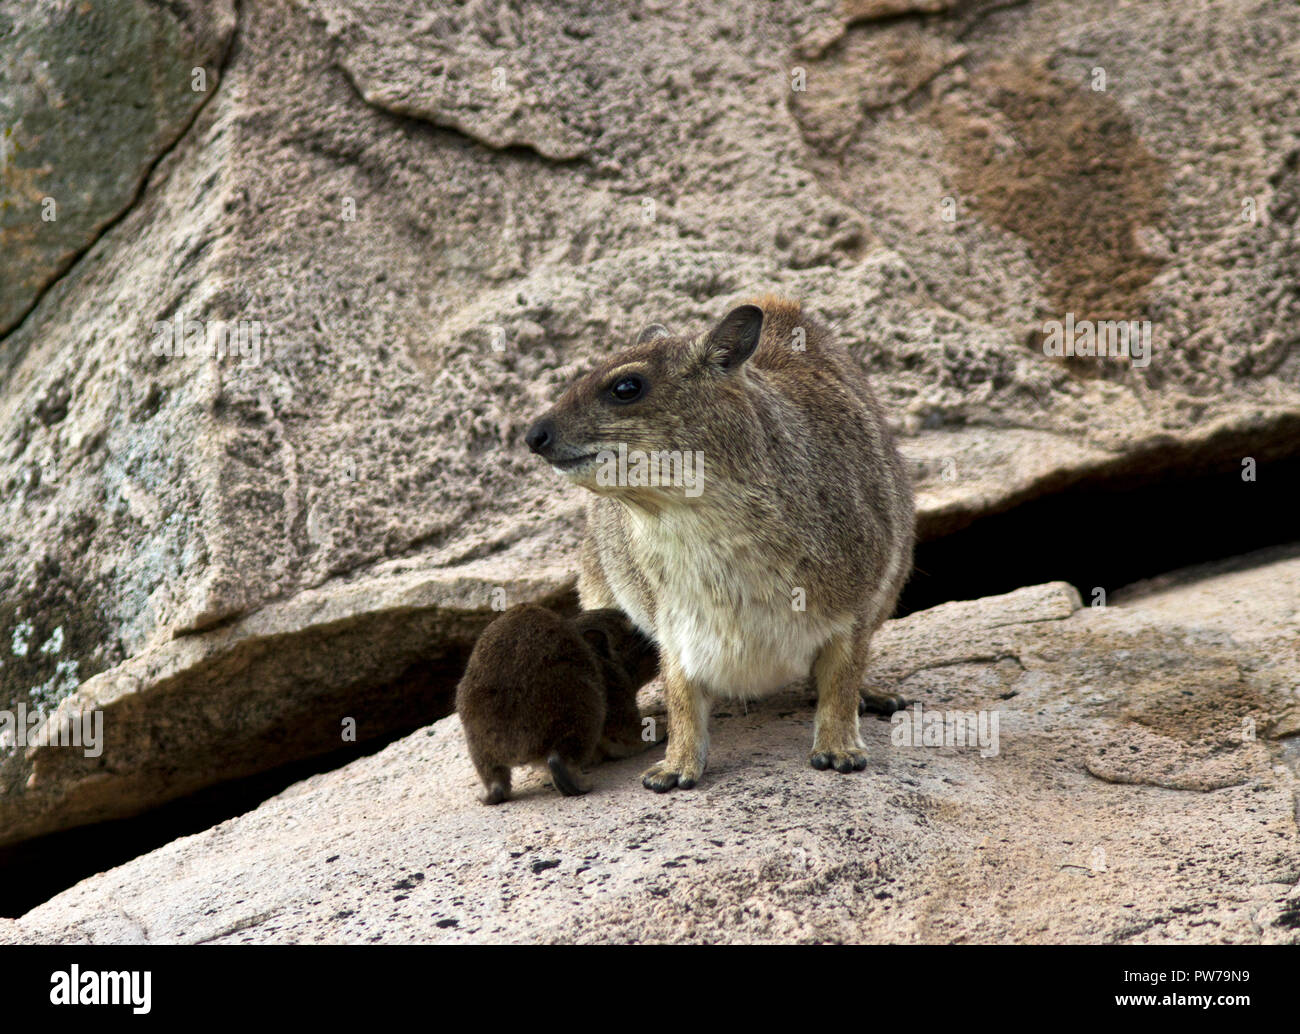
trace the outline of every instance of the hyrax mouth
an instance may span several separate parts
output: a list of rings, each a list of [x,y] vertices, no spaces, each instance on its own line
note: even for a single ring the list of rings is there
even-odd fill
[[[557,458],[550,460],[551,466],[562,473],[574,472],[597,458],[598,454],[594,452],[567,458]]]

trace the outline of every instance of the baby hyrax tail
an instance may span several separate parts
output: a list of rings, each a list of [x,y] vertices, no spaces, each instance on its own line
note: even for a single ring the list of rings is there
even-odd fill
[[[483,803],[498,804],[509,798],[513,765],[546,765],[557,789],[568,797],[585,793],[591,788],[580,769],[605,757],[625,757],[650,745],[640,740],[640,718],[636,703],[637,690],[656,675],[658,660],[655,648],[617,608],[586,611],[571,620],[537,604],[522,604],[507,611],[489,625],[476,643],[455,697],[472,761],[487,790]]]

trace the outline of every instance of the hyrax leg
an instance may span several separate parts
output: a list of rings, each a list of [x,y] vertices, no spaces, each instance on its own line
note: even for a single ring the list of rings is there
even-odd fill
[[[844,773],[866,768],[867,757],[859,732],[859,686],[866,659],[867,636],[856,630],[836,636],[822,648],[813,665],[813,673],[818,696],[814,722],[814,744],[810,759],[811,766],[820,770],[832,769]]]
[[[507,766],[496,765],[486,769],[480,769],[479,773],[487,791],[481,802],[490,805],[496,805],[509,799],[511,788],[511,769]]]
[[[481,799],[483,803],[493,805],[501,803],[509,799],[511,787],[511,767],[500,763],[475,736],[467,734],[467,744],[471,761],[488,793]]]
[[[695,786],[705,767],[708,745],[708,723],[710,704],[707,694],[684,675],[675,661],[666,659],[664,665],[665,693],[668,716],[668,744],[665,759],[647,770],[642,777],[643,785],[659,793],[675,788],[689,789]]]

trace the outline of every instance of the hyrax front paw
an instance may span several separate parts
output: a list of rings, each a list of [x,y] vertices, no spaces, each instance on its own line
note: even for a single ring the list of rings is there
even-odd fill
[[[661,793],[675,788],[690,789],[695,786],[702,771],[693,766],[678,765],[666,759],[647,770],[642,777],[643,786]]]
[[[833,769],[840,773],[848,773],[862,770],[866,767],[868,758],[865,750],[857,748],[849,748],[838,750],[814,750],[810,756],[810,765],[817,770],[824,770]]]

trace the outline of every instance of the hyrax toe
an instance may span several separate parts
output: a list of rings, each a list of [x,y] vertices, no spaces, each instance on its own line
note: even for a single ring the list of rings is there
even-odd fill
[[[832,769],[840,773],[848,773],[862,770],[866,767],[868,759],[865,750],[852,748],[843,750],[815,750],[810,756],[810,763],[813,768],[819,770],[828,770]]]
[[[864,690],[860,695],[858,709],[859,716],[870,713],[888,716],[905,709],[908,705],[907,701],[899,694],[883,694],[871,693]]]
[[[643,786],[660,793],[675,789],[691,789],[695,787],[701,773],[696,771],[684,771],[666,760],[653,766],[642,775]]]

